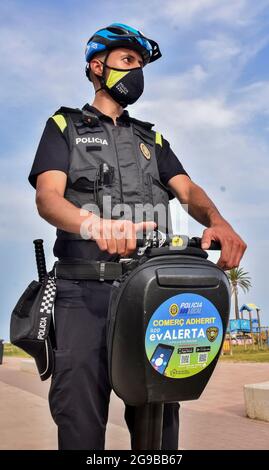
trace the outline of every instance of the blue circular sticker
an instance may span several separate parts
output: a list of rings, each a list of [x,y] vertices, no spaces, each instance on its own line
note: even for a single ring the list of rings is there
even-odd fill
[[[158,373],[174,379],[190,377],[202,371],[211,363],[218,353],[221,346],[223,335],[223,329],[221,317],[213,303],[206,298],[197,294],[186,293],[179,294],[168,299],[159,306],[153,314],[147,327],[145,341],[146,355],[152,366]]]

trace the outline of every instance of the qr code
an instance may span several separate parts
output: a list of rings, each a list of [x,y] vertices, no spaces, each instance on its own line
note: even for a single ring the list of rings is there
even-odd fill
[[[180,364],[190,364],[190,354],[181,354],[180,359]]]
[[[208,357],[208,353],[201,353],[199,354],[198,355],[198,363],[203,363],[207,362]]]

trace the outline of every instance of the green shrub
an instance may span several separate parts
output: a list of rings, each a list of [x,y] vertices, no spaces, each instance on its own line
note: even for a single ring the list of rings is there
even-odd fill
[[[21,349],[15,346],[10,343],[4,343],[4,356],[24,357],[30,357],[28,354]]]

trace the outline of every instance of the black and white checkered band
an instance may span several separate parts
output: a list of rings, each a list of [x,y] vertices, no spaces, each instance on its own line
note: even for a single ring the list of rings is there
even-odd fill
[[[53,277],[49,277],[46,285],[40,307],[40,314],[45,315],[50,315],[52,312],[56,295],[56,285],[55,278]]]

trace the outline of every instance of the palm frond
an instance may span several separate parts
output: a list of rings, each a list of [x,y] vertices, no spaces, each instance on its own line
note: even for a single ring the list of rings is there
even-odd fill
[[[250,276],[248,276],[249,273],[245,271],[242,267],[239,268],[232,268],[232,269],[228,271],[227,275],[231,285],[232,293],[235,292],[236,289],[241,288],[245,294],[251,287],[251,280]]]

